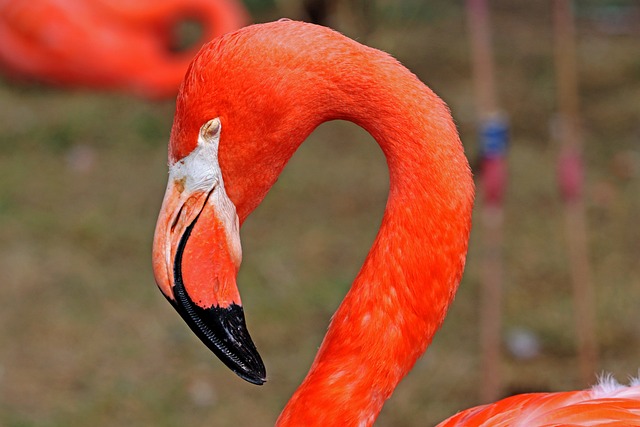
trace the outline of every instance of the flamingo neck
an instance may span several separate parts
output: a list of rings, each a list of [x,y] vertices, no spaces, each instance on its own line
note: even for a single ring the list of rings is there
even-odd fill
[[[322,122],[335,119],[350,120],[368,131],[380,145],[389,166],[390,191],[381,227],[362,268],[336,313],[309,373],[277,420],[280,426],[372,425],[387,398],[426,348],[443,319],[456,290],[463,270],[471,219],[473,182],[454,123],[445,104],[410,72],[387,54],[361,45],[324,27],[283,21],[249,27],[209,43],[195,59],[180,91],[170,145],[170,159],[174,162],[192,151],[200,125],[217,116],[226,132],[221,135],[219,159],[227,193],[237,209],[241,223],[261,201],[301,142]]]
[[[375,60],[365,61],[352,53],[349,59],[335,65],[337,79],[326,84],[324,119],[343,119],[353,121],[371,133],[383,150],[389,167],[390,191],[380,230],[359,274],[335,315],[309,373],[279,417],[277,426],[324,425],[367,426],[372,424],[396,386],[423,353],[442,322],[455,293],[463,271],[471,219],[473,185],[468,165],[454,124],[444,103],[412,74],[390,57],[369,49],[366,53],[376,52]]]

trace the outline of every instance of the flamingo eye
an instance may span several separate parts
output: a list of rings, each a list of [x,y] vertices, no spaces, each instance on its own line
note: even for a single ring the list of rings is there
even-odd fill
[[[200,134],[201,138],[207,142],[212,142],[218,138],[220,134],[221,128],[221,123],[219,118],[215,118],[210,120],[203,125],[200,130]]]

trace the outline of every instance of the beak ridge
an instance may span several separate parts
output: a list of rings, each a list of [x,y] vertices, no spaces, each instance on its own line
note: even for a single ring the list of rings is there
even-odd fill
[[[184,249],[194,226],[199,216],[185,229],[176,252],[174,266],[174,281],[173,292],[174,300],[167,298],[191,329],[210,350],[230,369],[244,380],[257,385],[262,385],[266,380],[266,370],[263,362],[249,334],[246,324],[242,306],[233,303],[226,307],[215,306],[204,308],[193,302],[185,288],[182,275],[182,260]]]

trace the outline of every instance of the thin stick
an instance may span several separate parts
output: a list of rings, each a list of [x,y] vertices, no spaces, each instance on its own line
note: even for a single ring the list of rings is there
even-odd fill
[[[483,258],[480,318],[480,332],[482,359],[482,382],[480,398],[483,402],[493,401],[500,397],[502,386],[500,369],[501,359],[501,332],[503,267],[502,263],[503,231],[503,199],[506,176],[505,160],[507,132],[506,121],[499,115],[493,64],[487,0],[467,0],[468,20],[472,55],[478,118],[480,129],[480,138],[482,162],[481,181],[484,198],[484,203],[482,212]]]
[[[470,39],[477,105],[476,107],[479,115],[492,114],[496,113],[498,109],[495,85],[493,57],[492,52],[491,36],[489,26],[489,12],[486,0],[467,0],[468,26],[469,24]]]
[[[554,0],[554,27],[556,43],[555,55],[560,131],[562,144],[559,161],[559,183],[565,204],[565,213],[566,231],[575,308],[575,319],[578,342],[578,348],[581,380],[585,386],[593,381],[596,370],[598,356],[595,329],[593,294],[587,246],[586,218],[582,188],[584,179],[582,159],[583,142],[580,130],[579,101],[575,51],[575,28],[570,0]]]

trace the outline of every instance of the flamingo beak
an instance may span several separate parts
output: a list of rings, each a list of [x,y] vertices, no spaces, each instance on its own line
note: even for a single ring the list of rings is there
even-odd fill
[[[265,367],[248,332],[236,282],[236,277],[241,260],[241,252],[238,220],[233,203],[227,198],[217,160],[217,146],[220,130],[219,120],[214,119],[203,126],[197,146],[193,153],[171,166],[169,181],[156,227],[153,248],[153,266],[156,282],[164,295],[193,331],[222,362],[240,377],[253,384],[262,385],[266,380]]]

